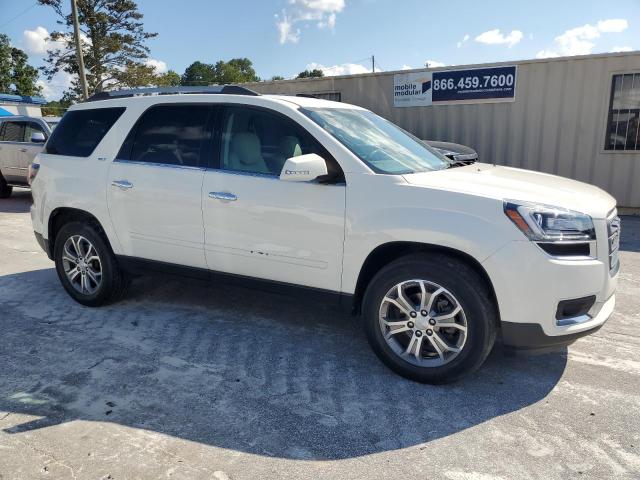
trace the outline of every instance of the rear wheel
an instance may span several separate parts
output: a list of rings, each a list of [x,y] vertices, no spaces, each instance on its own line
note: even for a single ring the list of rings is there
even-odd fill
[[[420,254],[405,257],[386,266],[374,277],[366,291],[363,308],[365,328],[369,342],[377,355],[389,368],[406,377],[424,383],[444,383],[453,381],[479,368],[490,352],[496,337],[496,311],[487,286],[475,271],[462,262],[450,256],[437,254],[431,255]]]
[[[56,235],[54,249],[54,258],[58,275],[61,282],[68,294],[78,302],[84,305],[94,307],[110,303],[120,298],[124,292],[127,283],[118,267],[115,256],[105,240],[94,225],[82,222],[72,222],[63,226]]]
[[[8,198],[12,193],[13,189],[14,188],[8,185],[7,185],[6,181],[2,175],[0,173],[0,198]]]

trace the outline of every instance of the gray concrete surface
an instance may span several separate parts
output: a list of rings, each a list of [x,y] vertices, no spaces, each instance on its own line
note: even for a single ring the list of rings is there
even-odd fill
[[[616,313],[601,331],[562,352],[533,357],[510,357],[497,347],[479,373],[454,385],[435,387],[408,382],[385,369],[372,354],[356,321],[327,309],[253,291],[161,276],[136,279],[126,300],[102,309],[88,309],[73,302],[61,288],[51,264],[34,241],[28,211],[31,196],[22,190],[9,200],[0,200],[0,478],[155,479],[340,478],[505,479],[640,478],[640,218],[624,218],[622,265]]]

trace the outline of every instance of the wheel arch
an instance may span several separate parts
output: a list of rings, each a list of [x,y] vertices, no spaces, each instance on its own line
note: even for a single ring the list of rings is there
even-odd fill
[[[380,269],[392,262],[405,256],[417,253],[434,253],[447,255],[463,262],[475,271],[487,285],[497,312],[497,322],[500,323],[499,306],[493,284],[488,274],[479,261],[472,256],[462,251],[453,248],[416,242],[394,241],[380,245],[370,252],[364,262],[357,279],[353,302],[353,310],[356,314],[360,313],[365,291],[370,282]]]
[[[60,229],[66,224],[75,221],[83,221],[89,223],[94,226],[106,242],[108,247],[112,248],[107,235],[101,223],[93,214],[81,209],[66,207],[61,207],[53,210],[49,216],[47,230],[49,248],[47,253],[50,259],[53,259],[53,254],[55,250],[55,244],[56,236]]]

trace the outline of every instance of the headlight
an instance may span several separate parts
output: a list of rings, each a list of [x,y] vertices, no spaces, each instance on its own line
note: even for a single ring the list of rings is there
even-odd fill
[[[587,241],[595,239],[595,232],[593,222],[590,216],[580,212],[565,209],[541,204],[511,201],[507,200],[504,204],[504,211],[507,216],[530,240],[541,242],[568,242]]]

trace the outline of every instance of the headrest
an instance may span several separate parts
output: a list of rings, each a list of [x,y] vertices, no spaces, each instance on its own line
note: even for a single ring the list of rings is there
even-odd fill
[[[244,164],[247,165],[255,164],[261,160],[261,146],[259,138],[255,133],[245,132],[233,134],[231,142],[231,152],[236,155],[239,161]]]
[[[302,155],[302,151],[299,142],[298,138],[294,136],[286,136],[281,139],[279,149],[280,153],[286,158],[289,158]]]

